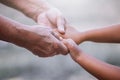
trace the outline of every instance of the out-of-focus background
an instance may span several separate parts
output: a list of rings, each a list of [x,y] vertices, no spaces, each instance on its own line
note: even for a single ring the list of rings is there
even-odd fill
[[[73,61],[68,54],[66,57],[61,55],[49,58],[40,58],[34,55],[30,52],[23,48],[14,45],[10,43],[6,43],[1,41],[0,44],[0,80],[97,80],[97,79],[87,72],[80,66]],[[111,25],[120,23],[120,0],[47,0],[48,2],[56,7],[61,10],[61,11],[66,18],[70,24],[74,25],[79,31],[84,31],[90,29],[100,28]],[[85,52],[99,59],[111,64],[119,66],[120,64],[120,44],[106,44],[100,43],[85,42],[80,45],[81,49]],[[30,19],[26,17],[21,13],[13,9],[7,7],[1,4],[0,5],[0,14],[7,17],[24,24],[33,25],[36,23]]]

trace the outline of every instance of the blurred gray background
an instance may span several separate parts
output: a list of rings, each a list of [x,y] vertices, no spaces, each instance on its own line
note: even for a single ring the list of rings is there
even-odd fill
[[[71,59],[69,55],[65,56],[60,55],[48,58],[41,58],[34,55],[30,52],[23,48],[14,45],[10,43],[2,42],[1,40],[0,45],[0,80],[98,80],[90,74],[88,73]],[[78,31],[83,31],[91,29],[99,28],[109,26],[115,24],[119,24],[120,22],[120,0],[47,0],[48,2],[58,8],[63,14],[66,18],[70,24],[74,25],[76,29],[80,30]],[[104,44],[88,42],[83,42],[80,46],[81,49],[85,52],[99,59],[111,64],[119,66],[120,64],[120,44]],[[24,24],[32,25],[36,24],[34,21],[28,18],[21,13],[13,9],[7,7],[1,4],[0,5],[0,14],[7,17]]]

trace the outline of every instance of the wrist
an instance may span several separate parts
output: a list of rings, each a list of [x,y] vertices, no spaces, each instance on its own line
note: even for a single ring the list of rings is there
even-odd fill
[[[28,30],[27,26],[20,24],[22,25],[16,24],[18,25],[13,26],[15,27],[11,27],[10,26],[9,31],[7,35],[6,34],[3,40],[4,41],[6,41],[14,44],[22,47],[26,46],[26,44],[28,40],[27,36],[28,38]]]
[[[27,26],[16,22],[7,18],[6,18],[2,16],[0,16],[0,40],[1,40],[12,43],[17,44],[21,44],[19,43],[23,44],[22,43],[24,44],[26,43],[23,43],[24,37],[25,36],[27,35],[27,29],[30,29],[28,28],[27,27]]]
[[[44,12],[45,12],[52,8],[52,6],[48,4],[48,3],[44,1],[45,2],[40,2],[40,5],[39,3],[37,4],[38,3],[33,3],[33,4],[29,6],[31,7],[28,7],[22,11],[25,15],[31,18],[35,21],[37,22],[37,17]]]
[[[13,32],[15,33],[11,36],[14,37],[10,39],[12,40],[8,41],[14,44],[22,47],[26,47],[27,46],[26,43],[28,43],[29,37],[28,39],[29,31],[27,29],[20,27],[16,27],[16,31]]]
[[[89,41],[89,32],[85,31],[86,32],[79,32],[78,35],[81,35],[79,38],[77,42],[77,44],[79,44],[85,41]]]
[[[87,37],[85,32],[78,32],[76,35],[76,37],[74,41],[77,43],[75,44],[79,44],[78,45],[87,40]]]

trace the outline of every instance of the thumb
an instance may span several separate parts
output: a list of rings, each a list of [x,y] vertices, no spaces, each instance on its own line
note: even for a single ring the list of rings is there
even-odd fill
[[[59,16],[57,19],[57,23],[58,31],[62,34],[66,33],[65,32],[65,19],[63,17]]]
[[[71,39],[67,39],[65,40],[64,38],[63,43],[67,46],[68,50],[69,48],[70,54],[78,55],[81,51],[75,42]]]

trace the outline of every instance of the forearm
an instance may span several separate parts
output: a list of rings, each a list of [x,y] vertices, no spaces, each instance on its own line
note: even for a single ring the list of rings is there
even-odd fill
[[[119,71],[120,73],[120,68],[109,64],[105,63],[94,58],[90,56],[83,53],[79,55],[81,56],[77,58],[76,62],[79,64],[90,73],[94,76],[100,80],[120,80]]]
[[[120,43],[120,34],[119,36],[120,30],[120,25],[114,25],[109,27],[98,29],[90,30],[82,32],[77,31],[75,28],[68,25],[66,28],[66,33],[63,35],[60,34],[60,36],[64,38],[65,39],[71,38],[72,39],[78,44],[79,44],[85,41],[102,42],[103,43]]]
[[[26,27],[22,27],[23,25],[14,21],[8,19],[4,17],[0,16],[0,40],[1,40],[12,43],[16,44],[20,46],[23,46],[19,44],[25,44],[20,42],[24,41],[25,35],[27,35],[25,30],[27,30],[27,28]]]
[[[18,0],[20,1],[16,0],[0,0],[0,2],[6,5],[16,9],[22,12],[27,16],[35,20],[36,20],[37,16],[38,15],[44,11],[50,8],[50,5],[44,0]]]
[[[109,27],[98,29],[92,30],[84,32],[83,33],[84,37],[84,41],[88,41],[99,42],[112,43],[120,43],[120,34],[119,36],[120,30],[120,25],[114,25]],[[80,41],[80,38],[79,39]]]

